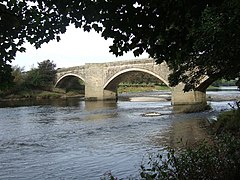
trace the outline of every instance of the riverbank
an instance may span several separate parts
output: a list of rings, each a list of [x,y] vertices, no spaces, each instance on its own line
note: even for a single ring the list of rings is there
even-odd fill
[[[155,102],[160,101],[171,101],[171,93],[170,89],[166,86],[145,85],[145,86],[141,85],[137,86],[121,86],[118,88],[118,92],[119,98],[123,100],[136,101],[144,101],[142,102],[151,101]],[[14,101],[30,99],[34,99],[38,100],[43,99],[60,99],[76,97],[77,98],[84,98],[84,93],[83,93],[79,91],[73,91],[65,92],[65,91],[61,89],[56,88],[51,91],[35,90],[20,91],[14,94],[5,95],[1,97],[0,96],[0,101]],[[211,88],[206,94],[207,101],[239,101],[240,99],[240,91],[234,91],[234,93],[232,93],[227,88],[227,94],[225,90],[226,89],[220,88],[216,89],[215,87],[212,92]],[[147,91],[147,96],[146,94]]]
[[[64,92],[63,90],[55,89],[52,91],[36,90],[20,91],[14,94],[11,94],[0,97],[0,102],[13,101],[18,101],[36,99],[34,100],[51,99],[60,99],[74,97],[78,98],[80,97],[84,97],[84,94],[80,94],[78,91],[74,91]]]
[[[54,89],[50,91],[42,90],[29,90],[31,89],[26,90],[22,90],[12,93],[0,93],[0,101],[13,101],[29,99],[59,99],[71,97],[75,97],[79,98],[80,97],[84,97],[84,92],[83,92],[79,90],[73,90],[66,92],[63,89],[55,88]],[[118,94],[129,93],[147,92],[164,90],[168,90],[170,89],[166,86],[148,85],[133,85],[135,86],[120,85],[118,89]]]
[[[224,95],[218,94],[212,94],[207,92],[207,96],[206,94],[207,101],[215,101],[219,102],[224,101],[239,101],[240,99],[240,92],[235,94]]]

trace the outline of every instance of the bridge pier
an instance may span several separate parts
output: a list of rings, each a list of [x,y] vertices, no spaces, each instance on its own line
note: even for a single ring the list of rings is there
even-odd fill
[[[92,63],[89,63],[85,64],[85,79],[87,79],[87,81],[85,81],[85,100],[93,100],[91,101],[98,100],[103,100],[103,94],[102,83],[103,85],[102,71],[103,69],[101,64]]]
[[[206,94],[205,92],[197,91],[193,91],[185,92],[183,91],[184,85],[182,84],[180,84],[173,88],[172,93],[172,102],[173,108],[175,112],[194,112],[201,111],[205,110],[207,105]]]
[[[116,88],[106,89],[104,89],[104,80],[105,80],[103,75],[104,73],[104,64],[100,63],[89,63],[85,65],[85,77],[87,80],[85,83],[85,100],[89,101],[108,100],[115,100],[117,99],[117,95]]]

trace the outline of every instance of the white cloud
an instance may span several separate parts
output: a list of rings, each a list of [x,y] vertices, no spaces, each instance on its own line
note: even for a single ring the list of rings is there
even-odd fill
[[[128,53],[121,57],[116,58],[113,54],[109,53],[109,46],[112,42],[112,40],[106,40],[100,36],[102,35],[96,33],[92,31],[88,33],[89,32],[84,32],[80,29],[76,29],[72,26],[70,26],[65,34],[61,35],[61,42],[52,41],[47,44],[43,44],[41,48],[36,50],[34,47],[29,44],[24,45],[27,49],[26,53],[17,53],[15,61],[13,61],[12,65],[18,65],[25,68],[26,70],[30,69],[33,64],[36,68],[38,62],[49,59],[54,61],[57,65],[57,67],[67,67],[81,65],[85,63],[97,63],[113,61],[120,60],[124,60],[135,59],[132,52]],[[144,58],[148,57],[146,53],[139,58]]]

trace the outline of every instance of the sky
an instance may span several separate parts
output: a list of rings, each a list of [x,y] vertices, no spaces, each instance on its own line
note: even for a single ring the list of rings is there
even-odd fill
[[[120,57],[117,57],[111,53],[109,53],[109,47],[113,41],[111,39],[107,40],[101,37],[101,35],[93,31],[89,33],[85,32],[81,29],[77,29],[71,25],[67,30],[65,34],[61,35],[61,42],[51,41],[42,45],[40,49],[35,49],[35,47],[27,43],[24,45],[27,51],[22,53],[18,52],[15,59],[12,63],[13,66],[17,65],[24,68],[24,70],[29,70],[34,67],[38,67],[38,63],[48,59],[54,62],[57,66],[57,68],[76,66],[83,65],[86,63],[95,63],[112,62],[122,60],[128,60],[146,58],[149,56],[145,54],[135,58],[132,52],[127,53]]]

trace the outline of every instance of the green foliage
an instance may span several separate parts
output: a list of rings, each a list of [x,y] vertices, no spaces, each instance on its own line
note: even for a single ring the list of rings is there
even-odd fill
[[[13,80],[14,78],[11,73],[12,73],[12,67],[8,64],[3,63],[0,59],[0,90],[5,90],[13,85]]]
[[[204,0],[200,1],[184,0],[180,1],[176,0],[157,0],[145,1],[137,0],[133,1],[125,0],[121,1],[109,0],[94,1],[90,0],[59,1],[53,0],[28,0],[24,1],[12,0],[7,0],[0,3],[0,35],[1,83],[6,82],[11,79],[3,79],[2,73],[10,77],[8,64],[13,60],[17,51],[23,52],[26,49],[22,46],[26,40],[38,48],[43,44],[55,39],[60,40],[59,34],[66,32],[66,28],[69,24],[73,24],[78,28],[82,28],[86,31],[93,29],[101,34],[105,39],[112,38],[114,43],[110,46],[110,52],[118,56],[123,55],[124,52],[132,51],[136,57],[146,51],[158,63],[166,61],[172,71],[169,79],[172,86],[176,85],[180,82],[186,83],[185,90],[196,89],[204,91],[211,83],[220,78],[229,79],[239,78],[240,74],[240,65],[239,61],[240,53],[240,0]],[[200,87],[199,82],[203,80],[202,76],[209,76]]]
[[[238,109],[230,111],[227,111],[220,114],[217,121],[215,122],[213,126],[216,133],[219,134],[226,133],[230,133],[235,135],[239,135],[240,137],[240,110],[238,107]]]
[[[149,84],[154,84],[152,83],[159,84],[165,84],[160,81],[162,80],[160,80],[156,77],[150,74],[142,72],[134,71],[135,72],[131,72],[126,76],[124,76],[124,80],[123,78],[122,83],[127,84],[144,84],[142,83]]]
[[[37,95],[37,98],[42,99],[52,99],[61,97],[61,94],[54,92],[46,92],[44,91],[40,93]]]
[[[14,83],[18,85],[21,85],[19,84],[23,83],[24,79],[24,74],[25,76],[24,72],[24,68],[22,68],[18,66],[14,66],[13,68],[12,75],[14,78]]]
[[[237,81],[235,80],[229,80],[222,79],[218,80],[212,83],[212,86],[218,87],[219,86],[235,86]]]
[[[17,91],[22,90],[24,89],[24,85],[23,85],[25,81],[25,78],[26,74],[24,72],[24,68],[22,68],[18,66],[14,66],[13,68],[12,75],[14,77],[13,82],[13,86],[10,88],[8,88],[9,91],[13,93]]]
[[[73,76],[68,76],[64,78],[59,82],[58,81],[57,87],[64,89],[65,89],[65,92],[73,91],[77,92],[76,91],[83,93],[84,93],[85,89],[84,86],[84,82],[77,77]]]
[[[25,94],[26,94],[25,91],[40,90],[51,90],[53,87],[55,80],[56,72],[55,68],[56,66],[53,62],[49,60],[45,60],[45,61],[40,62],[38,68],[34,68],[27,72],[24,72],[24,68],[19,67],[17,66],[13,67],[11,74],[13,78],[12,85],[11,87],[8,86],[5,90],[1,92],[3,96],[4,95],[13,94],[18,94],[22,97],[29,97],[33,95],[21,95],[21,92]]]
[[[38,68],[34,68],[30,70],[27,74],[25,82],[26,87],[30,88],[31,89],[36,89],[51,90],[53,87],[57,71],[55,70],[56,64],[49,60],[46,60],[39,63],[38,64]]]
[[[28,71],[25,81],[25,86],[30,89],[36,89],[40,87],[41,87],[41,79],[38,69],[30,69],[32,70]]]
[[[49,88],[51,89],[53,86],[55,81],[57,70],[54,68],[56,68],[56,64],[53,63],[53,61],[48,60],[44,60],[46,61],[43,61],[39,63],[38,64],[38,72],[40,75],[41,87],[43,87],[44,89],[44,87],[48,89]]]
[[[240,7],[240,2],[237,0],[232,0],[194,1],[185,0],[183,1],[167,0],[169,1],[114,1],[106,2],[102,12],[106,13],[103,18],[102,23],[105,28],[102,34],[105,38],[114,38],[113,44],[110,48],[113,53],[117,55],[121,55],[127,51],[133,50],[135,55],[138,55],[145,51],[159,63],[166,61],[173,72],[169,78],[171,85],[174,86],[181,82],[186,83],[185,90],[195,89],[204,90],[214,81],[222,77],[228,79],[233,79],[239,76],[240,64],[238,63],[239,59],[239,49],[240,35],[239,31]],[[202,81],[202,76],[206,76],[210,77],[198,88],[199,81]],[[231,42],[229,45],[229,39]]]
[[[69,23],[63,15],[59,15],[59,11],[54,4],[50,1],[43,2],[45,1],[27,0],[25,1],[13,0],[0,1],[0,67],[0,82],[1,86],[8,83],[12,82],[13,79],[11,75],[11,68],[9,64],[15,57],[17,52],[23,52],[26,50],[23,46],[24,42],[27,41],[35,45],[36,48],[39,48],[42,43],[48,42],[53,39],[57,39],[59,33],[63,33],[66,31],[66,27]]]
[[[239,170],[240,166],[240,152],[239,154],[240,140],[232,136],[225,136],[215,143],[216,144],[211,145],[203,143],[193,148],[182,149],[178,151],[172,149],[168,149],[167,157],[163,157],[160,153],[153,157],[150,157],[148,165],[141,165],[141,178],[149,180],[158,179],[167,179],[165,180],[174,179],[213,179],[237,179],[240,174]]]

